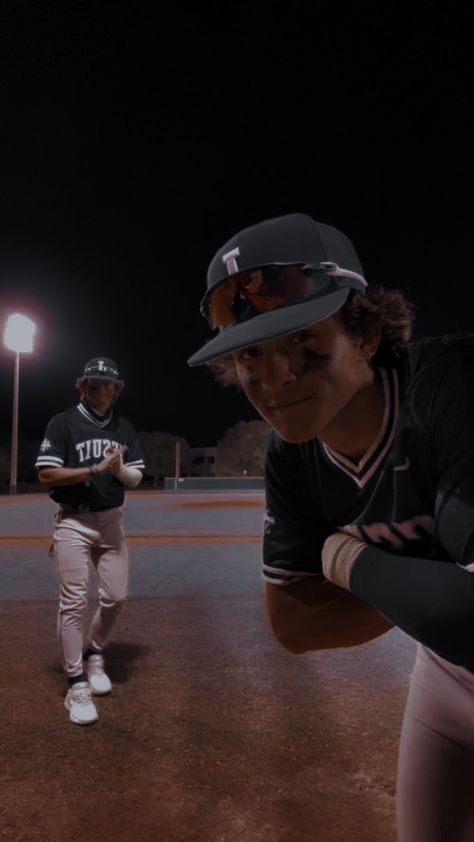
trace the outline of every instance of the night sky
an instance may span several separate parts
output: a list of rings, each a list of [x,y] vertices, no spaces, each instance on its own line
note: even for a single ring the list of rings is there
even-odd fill
[[[11,311],[29,314],[38,324],[35,353],[21,356],[20,437],[39,439],[49,418],[77,401],[73,383],[90,357],[102,355],[116,359],[127,386],[118,406],[138,429],[184,435],[191,446],[213,445],[233,423],[257,417],[241,394],[218,387],[205,367],[189,369],[185,360],[211,334],[199,311],[208,263],[221,244],[241,228],[269,217],[299,210],[342,229],[354,241],[368,280],[403,289],[418,308],[417,335],[472,331],[473,156],[471,12],[434,11],[432,3],[413,2],[409,13],[399,5],[390,10],[379,2],[352,3],[352,11],[328,2],[259,3],[255,2],[162,3],[153,11],[135,3],[11,3],[2,13],[2,129],[0,259],[0,330]],[[13,354],[0,346],[1,441],[8,446],[11,424]]]

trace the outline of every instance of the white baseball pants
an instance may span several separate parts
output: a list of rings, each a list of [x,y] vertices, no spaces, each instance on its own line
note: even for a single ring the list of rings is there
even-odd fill
[[[474,842],[474,674],[464,668],[453,665],[419,644],[414,668],[411,679],[401,738],[397,786],[397,813],[399,842]]]
[[[60,596],[57,629],[65,671],[70,678],[79,675],[83,672],[83,625],[87,604],[90,563],[94,566],[98,582],[99,607],[93,619],[90,635],[90,646],[98,652],[102,651],[114,628],[124,605],[128,593],[129,573],[129,557],[123,528],[121,508],[116,508],[104,512],[76,513],[72,515],[59,509],[55,517],[53,544],[59,582]]]

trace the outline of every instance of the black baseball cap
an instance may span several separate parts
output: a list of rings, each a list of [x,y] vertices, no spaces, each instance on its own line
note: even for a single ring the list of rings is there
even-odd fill
[[[112,359],[104,357],[90,359],[86,364],[80,379],[87,378],[108,381],[116,383],[124,383],[120,377],[117,364]]]
[[[346,235],[334,227],[315,221],[306,214],[294,213],[260,222],[239,232],[222,246],[212,259],[207,274],[207,291],[201,303],[201,311],[213,327],[218,327],[219,333],[188,359],[189,366],[195,366],[244,347],[282,336],[323,320],[338,311],[345,303],[352,288],[364,293],[367,284],[363,276],[363,269],[353,245]],[[257,277],[258,297],[248,292]]]

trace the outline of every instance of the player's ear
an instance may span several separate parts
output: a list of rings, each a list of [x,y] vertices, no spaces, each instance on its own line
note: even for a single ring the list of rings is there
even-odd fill
[[[381,330],[377,326],[373,326],[367,330],[367,331],[360,339],[360,352],[363,359],[369,364],[379,349],[381,338]]]
[[[80,377],[76,379],[75,384],[75,388],[80,392],[81,396],[82,397],[85,393],[85,389],[87,380],[88,379]]]

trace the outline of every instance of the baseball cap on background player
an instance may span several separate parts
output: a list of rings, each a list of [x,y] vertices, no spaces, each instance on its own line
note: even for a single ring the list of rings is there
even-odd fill
[[[367,286],[360,261],[349,238],[337,229],[314,220],[305,214],[296,213],[263,221],[239,232],[219,249],[210,263],[207,276],[207,291],[201,302],[201,311],[213,329],[218,328],[219,333],[188,359],[189,366],[196,366],[240,348],[285,335],[325,319],[339,310],[347,300],[351,289],[364,292]]]
[[[90,379],[101,380],[116,383],[123,385],[123,381],[120,377],[117,364],[109,358],[102,357],[100,358],[94,358],[87,362],[84,368],[83,374],[79,378],[79,380]]]

